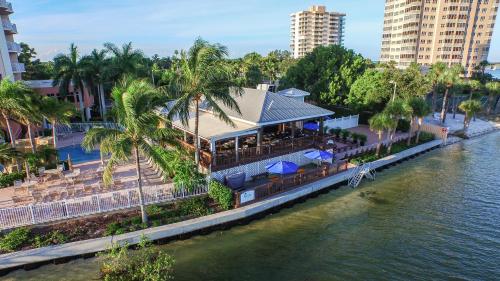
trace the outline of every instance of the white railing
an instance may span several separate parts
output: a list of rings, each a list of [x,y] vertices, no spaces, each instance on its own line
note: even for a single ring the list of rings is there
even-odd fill
[[[12,64],[12,69],[14,73],[19,73],[26,72],[25,69],[25,65],[22,63],[12,63],[11,66]]]
[[[13,5],[5,0],[0,0],[0,8],[4,9],[11,13],[13,12],[12,6]]]
[[[2,21],[2,23],[4,30],[9,31],[13,33],[17,33],[17,28],[16,24],[14,24],[9,21]]]
[[[7,41],[7,43],[8,51],[13,52],[17,52],[17,53],[21,52],[21,48],[20,44],[16,43],[17,42]]]
[[[324,126],[328,128],[329,129],[337,128],[346,129],[357,127],[359,123],[359,115],[353,115],[349,116],[331,119],[324,122]]]
[[[140,205],[138,188],[133,188],[113,192],[91,195],[83,197],[46,203],[34,204],[18,207],[0,209],[0,230],[8,229],[23,226],[32,225],[92,215],[136,207]],[[191,191],[183,189],[174,189],[173,185],[152,186],[147,186],[143,187],[144,200],[146,205],[176,200],[206,194],[209,189],[205,186],[201,186]]]
[[[103,128],[120,129],[124,129],[121,126],[116,123],[110,122],[87,122],[83,123],[72,123],[68,125],[57,125],[57,130],[58,134],[68,134],[74,132],[86,132],[92,128]]]

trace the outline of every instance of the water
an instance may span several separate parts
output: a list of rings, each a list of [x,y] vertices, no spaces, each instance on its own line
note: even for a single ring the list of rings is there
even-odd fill
[[[86,152],[81,146],[77,145],[75,146],[71,146],[60,148],[58,148],[58,153],[59,159],[67,160],[68,154],[69,154],[73,163],[76,164],[91,161],[99,160],[100,158],[100,152],[99,150],[95,150],[91,152]]]
[[[177,280],[333,280],[495,280],[500,276],[500,132],[430,152],[420,157],[379,173],[375,182],[365,182],[357,189],[341,188],[247,225],[161,246],[176,257],[175,274]],[[67,264],[45,266],[33,271],[17,271],[5,277],[5,280],[91,280],[97,278],[97,263],[95,259],[73,261]]]
[[[495,69],[497,70],[487,70],[486,72],[490,74],[495,78],[498,79],[500,79],[500,69]]]

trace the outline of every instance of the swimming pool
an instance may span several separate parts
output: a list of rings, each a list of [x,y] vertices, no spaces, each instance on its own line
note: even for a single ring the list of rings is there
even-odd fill
[[[99,160],[100,158],[100,152],[99,150],[95,150],[91,152],[86,152],[81,146],[77,145],[73,146],[71,146],[59,148],[58,151],[58,155],[60,160],[66,160],[69,154],[73,163],[76,164],[91,161]]]

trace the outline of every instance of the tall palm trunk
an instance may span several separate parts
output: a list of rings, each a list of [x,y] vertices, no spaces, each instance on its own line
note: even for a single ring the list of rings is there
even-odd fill
[[[465,134],[466,132],[467,134],[467,130],[469,126],[469,119],[470,117],[468,112],[465,112],[464,123],[463,123],[464,125],[463,129]]]
[[[14,137],[13,133],[9,117],[8,118],[7,114],[4,113],[2,114],[5,120],[8,132],[10,139],[10,141],[12,148],[15,148],[15,135]]]
[[[139,152],[137,145],[134,149],[135,151],[136,169],[138,180],[137,178],[138,183],[139,195],[140,205],[142,220],[143,224],[148,222],[147,212],[146,214],[145,207],[144,198],[142,186],[142,180],[140,163]]]
[[[431,109],[432,109],[432,113],[433,115],[436,110],[437,100],[437,92],[435,88],[435,86],[433,86],[432,100],[432,104]]]
[[[397,128],[394,128],[390,134],[390,138],[388,147],[387,152],[388,155],[391,154],[392,147],[394,138],[396,131]]]
[[[383,132],[383,130],[379,130],[378,133],[378,143],[376,149],[376,157],[379,157],[382,144]]]
[[[57,149],[57,135],[56,122],[51,122],[52,126],[53,141],[53,145],[54,149]]]
[[[421,117],[419,117],[418,120],[418,125],[416,137],[415,143],[417,144],[419,143],[419,139],[421,131],[421,127],[423,122],[423,118]]]
[[[85,106],[84,99],[85,94],[84,91],[84,84],[81,80],[79,83],[80,92],[79,90],[80,102],[80,107],[82,111],[82,122],[88,121],[90,120],[90,116],[87,115],[88,107]]]
[[[32,153],[35,153],[36,151],[36,146],[33,139],[32,128],[30,123],[27,124],[28,130],[28,134],[30,141],[30,142]]]
[[[107,121],[107,111],[104,94],[104,88],[102,83],[101,82],[98,86],[99,97],[101,106],[101,116],[104,121]]]
[[[409,135],[407,141],[407,146],[410,146],[411,144],[411,140],[413,136],[414,119],[413,115],[412,117],[411,115],[410,124]]]
[[[194,138],[195,154],[195,162],[198,167],[200,161],[199,156],[200,152],[199,143],[198,138],[199,140],[199,100],[198,96],[195,100],[195,130],[194,134],[195,134]]]
[[[494,95],[490,93],[488,97],[488,103],[486,113],[488,115],[490,115],[493,109],[495,101],[494,97],[495,97]]]
[[[448,107],[449,99],[449,93],[450,87],[446,87],[445,94],[444,94],[442,107],[441,114],[441,123],[444,124],[446,120],[447,111]]]

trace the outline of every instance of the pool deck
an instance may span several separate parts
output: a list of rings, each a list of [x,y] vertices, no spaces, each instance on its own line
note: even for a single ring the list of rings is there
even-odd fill
[[[114,236],[110,236],[89,240],[81,241],[6,254],[0,256],[0,275],[5,274],[13,270],[23,268],[30,268],[56,261],[64,262],[70,259],[86,256],[108,249],[114,243],[122,244],[127,243],[133,245],[138,243],[143,235],[152,240],[171,239],[188,236],[203,231],[234,224],[240,221],[265,213],[321,191],[335,185],[347,181],[351,173],[351,169],[343,172],[274,196],[262,201],[244,207],[181,222],[147,229]],[[441,140],[435,140],[378,160],[371,163],[373,170],[399,162],[407,158],[443,145]]]

